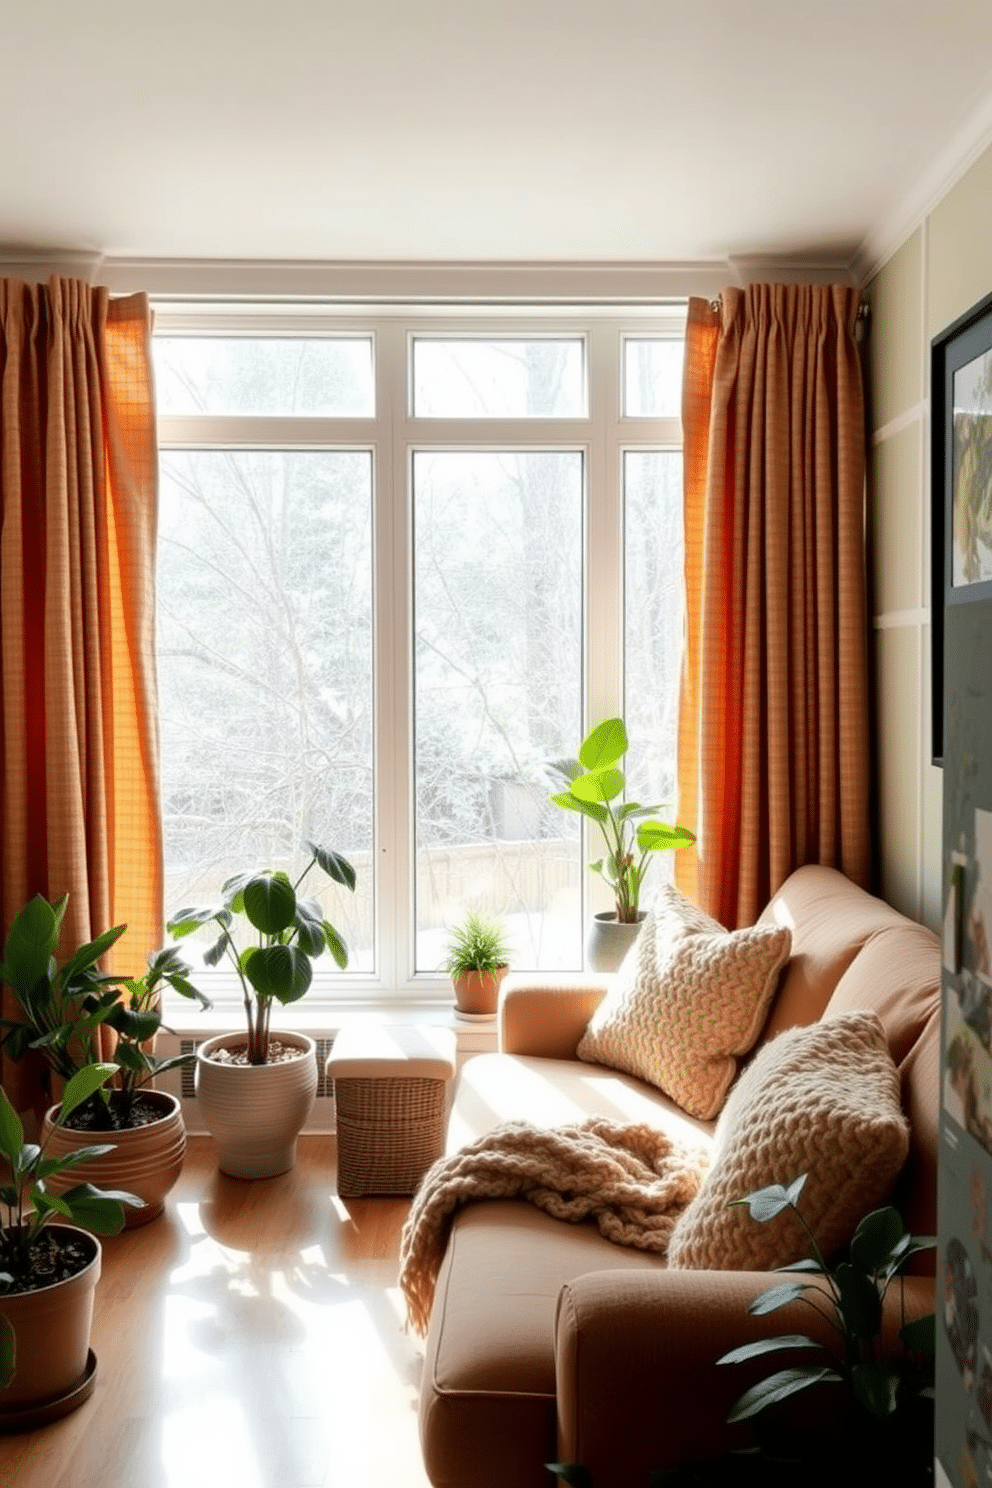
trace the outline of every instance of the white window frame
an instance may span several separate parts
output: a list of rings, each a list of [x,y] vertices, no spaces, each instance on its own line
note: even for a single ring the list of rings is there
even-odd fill
[[[684,336],[685,301],[633,305],[539,306],[307,305],[273,302],[188,303],[154,300],[155,334],[209,337],[372,335],[375,380],[375,415],[369,419],[158,415],[158,438],[161,451],[188,449],[371,449],[373,470],[374,738],[375,974],[317,976],[306,1001],[310,1017],[350,1004],[437,1003],[450,997],[446,977],[413,972],[415,950],[412,687],[413,683],[411,477],[413,451],[469,448],[576,449],[584,452],[584,617],[582,690],[584,726],[623,710],[623,457],[626,450],[682,450],[681,420],[625,416],[622,411],[624,341],[629,337]],[[582,418],[472,419],[413,418],[410,369],[414,339],[425,336],[502,338],[583,337],[586,346],[587,414]],[[611,907],[606,890],[592,874],[582,876],[586,912]],[[214,994],[225,1001],[234,991],[217,971]]]

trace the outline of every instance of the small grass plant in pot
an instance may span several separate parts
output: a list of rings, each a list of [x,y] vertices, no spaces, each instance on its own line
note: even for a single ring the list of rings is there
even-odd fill
[[[125,1207],[140,1207],[141,1199],[127,1191],[107,1191],[79,1178],[79,1173],[108,1151],[108,1144],[94,1144],[53,1156],[50,1137],[38,1143],[26,1142],[23,1126],[6,1092],[0,1088],[0,1151],[6,1171],[0,1186],[0,1427],[29,1426],[60,1415],[82,1403],[94,1387],[95,1363],[89,1348],[95,1286],[100,1275],[101,1251],[96,1235],[115,1235],[123,1229]],[[58,1120],[65,1121],[115,1074],[116,1065],[106,1062],[87,1066],[72,1076],[63,1094]],[[54,1179],[69,1180],[55,1188]]]
[[[615,971],[636,935],[644,914],[640,906],[641,890],[651,854],[661,850],[678,850],[696,841],[690,829],[657,819],[664,803],[648,805],[623,799],[627,782],[620,764],[630,747],[624,719],[616,716],[597,725],[582,742],[577,758],[554,762],[551,768],[565,788],[549,797],[557,807],[583,815],[599,827],[605,849],[604,855],[588,865],[607,882],[614,898],[614,910],[596,914],[587,944],[587,963],[592,970]]]
[[[0,977],[16,993],[22,1016],[2,1021],[4,1050],[15,1060],[31,1049],[42,1053],[55,1077],[67,1083],[81,1070],[108,1060],[115,1068],[113,1083],[102,1083],[64,1119],[54,1105],[45,1116],[42,1132],[54,1155],[89,1143],[95,1135],[114,1134],[114,1145],[90,1167],[93,1183],[137,1192],[143,1201],[142,1208],[128,1211],[127,1226],[146,1223],[162,1213],[166,1196],[178,1178],[185,1149],[185,1128],[178,1099],[170,1093],[151,1089],[153,1078],[192,1059],[188,1054],[161,1059],[153,1053],[153,1042],[162,1025],[161,994],[166,987],[207,1007],[209,1003],[188,979],[189,969],[172,946],[150,954],[144,976],[135,979],[101,971],[98,965],[127,929],[121,924],[75,949],[60,965],[56,957],[69,896],[50,901],[38,894],[20,910],[6,939]]]
[[[510,951],[505,926],[500,918],[471,910],[449,935],[444,967],[451,979],[457,1012],[468,1017],[490,1017],[496,1012],[501,984],[509,969]]]
[[[216,1035],[197,1050],[196,1091],[201,1113],[218,1145],[220,1171],[240,1178],[263,1178],[287,1171],[295,1163],[296,1141],[312,1107],[317,1087],[316,1041],[301,1032],[271,1032],[272,1005],[289,1006],[300,1000],[311,987],[314,961],[327,950],[339,969],[347,967],[348,953],[340,933],[326,917],[318,899],[300,896],[299,889],[312,870],[318,866],[331,881],[352,892],[356,884],[355,869],[342,855],[308,841],[309,860],[295,882],[283,870],[236,874],[223,885],[220,904],[181,910],[168,921],[169,932],[179,939],[214,925],[218,933],[203,959],[213,967],[226,959],[239,979],[247,1028],[243,1033]],[[246,942],[239,946],[236,931]]]

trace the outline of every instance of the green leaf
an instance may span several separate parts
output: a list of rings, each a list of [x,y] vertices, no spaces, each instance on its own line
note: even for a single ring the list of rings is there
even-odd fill
[[[172,989],[188,1000],[197,1001],[204,1010],[213,1007],[210,999],[183,975],[171,974],[167,979]]]
[[[136,1010],[122,1002],[117,1002],[106,1014],[105,1022],[125,1039],[140,1043],[150,1040],[159,1030],[161,1023],[161,1015],[158,1011]]]
[[[143,1207],[143,1201],[132,1194],[116,1191],[99,1190],[90,1185],[81,1185],[65,1192],[62,1197],[74,1222],[95,1233],[103,1235],[119,1235],[124,1227],[123,1204],[132,1207]]]
[[[70,1113],[84,1103],[116,1073],[116,1066],[112,1063],[98,1063],[84,1066],[68,1082],[61,1102],[57,1124],[62,1125]]]
[[[889,1206],[869,1213],[858,1224],[850,1246],[850,1262],[866,1275],[873,1276],[882,1270],[889,1261],[895,1248],[906,1238],[903,1223],[897,1210]]]
[[[63,986],[69,986],[80,974],[94,965],[120,938],[128,927],[124,923],[104,932],[93,940],[79,947],[66,961],[60,971]]]
[[[581,1463],[548,1463],[544,1466],[551,1472],[559,1477],[572,1488],[593,1488],[593,1483],[590,1473]]]
[[[769,1407],[819,1383],[843,1383],[842,1377],[835,1369],[825,1366],[820,1368],[808,1368],[798,1367],[780,1371],[746,1391],[733,1406],[727,1418],[728,1423],[732,1424],[750,1419]]]
[[[90,1145],[43,1159],[38,1165],[37,1178],[42,1181],[55,1173],[71,1170],[98,1157],[106,1155],[115,1150],[115,1143],[91,1144]]]
[[[859,1403],[873,1415],[882,1419],[888,1419],[896,1413],[899,1378],[899,1372],[881,1364],[854,1364],[850,1372],[852,1389]]]
[[[24,1133],[22,1124],[5,1090],[0,1086],[0,1151],[13,1172],[18,1170],[20,1153],[24,1143]]]
[[[807,1176],[804,1175],[789,1187],[778,1184],[769,1185],[753,1192],[741,1199],[732,1201],[731,1207],[747,1207],[751,1218],[759,1223],[765,1223],[777,1217],[783,1212],[794,1208]]]
[[[353,891],[357,880],[356,871],[349,861],[336,852],[308,841],[306,845],[318,864],[331,879]]]
[[[183,938],[194,933],[205,925],[219,916],[221,912],[215,907],[209,908],[186,908],[179,911],[167,922],[167,928],[170,934],[179,939]]]
[[[621,759],[628,749],[628,737],[625,725],[621,718],[616,717],[607,720],[594,727],[583,742],[579,750],[579,761],[587,772],[601,770],[614,765]]]
[[[820,1291],[810,1283],[792,1282],[774,1286],[751,1302],[748,1309],[749,1313],[755,1316],[767,1315],[796,1300],[809,1290]]]
[[[285,1004],[297,1001],[308,991],[312,978],[312,967],[309,957],[295,945],[274,944],[252,950],[244,965],[246,975],[258,994],[266,998],[273,998]]]
[[[900,1338],[907,1350],[912,1353],[917,1353],[932,1357],[935,1351],[935,1315],[931,1313],[913,1320],[904,1325],[900,1332]]]
[[[639,848],[643,851],[658,850],[678,850],[693,843],[696,839],[694,834],[683,826],[670,826],[659,821],[645,821],[637,827],[637,839]]]
[[[250,878],[243,888],[244,913],[253,926],[267,936],[276,936],[294,924],[296,912],[296,894],[288,877],[282,872],[265,871]]]
[[[316,900],[298,901],[296,916],[297,945],[311,957],[319,956],[326,947],[326,939],[323,927],[323,916],[321,907]]]
[[[589,772],[578,777],[572,783],[572,795],[581,802],[592,803],[600,803],[612,801],[622,793],[625,783],[622,772],[614,768]]]
[[[230,945],[233,949],[233,941],[226,927],[215,942],[203,952],[203,960],[206,965],[213,967],[219,964]]]
[[[842,1263],[835,1268],[834,1277],[839,1293],[837,1305],[846,1330],[853,1339],[871,1339],[876,1337],[881,1327],[882,1305],[878,1289],[873,1280],[850,1263]]]
[[[348,964],[348,953],[345,943],[336,928],[327,921],[323,921],[323,929],[328,949],[340,969],[345,969]]]
[[[756,1340],[738,1347],[720,1357],[717,1364],[740,1363],[774,1352],[790,1349],[808,1349],[823,1350],[824,1346],[807,1335],[799,1334],[791,1334]]]
[[[12,925],[5,944],[2,977],[17,993],[22,1000],[40,979],[47,974],[50,962],[56,953],[61,922],[65,907],[64,899],[53,905],[41,895],[36,895],[19,912]]]
[[[557,794],[550,798],[552,803],[565,809],[580,813],[595,821],[601,826],[608,820],[608,812],[606,807],[597,802],[583,801],[570,794]]]

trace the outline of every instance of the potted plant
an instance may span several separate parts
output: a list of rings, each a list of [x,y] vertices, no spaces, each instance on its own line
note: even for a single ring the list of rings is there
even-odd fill
[[[604,856],[590,864],[591,870],[601,875],[614,895],[615,909],[596,913],[587,946],[587,963],[593,970],[611,971],[617,968],[635,938],[644,913],[640,908],[640,893],[650,854],[658,850],[677,850],[696,841],[693,833],[683,826],[672,826],[655,818],[662,806],[622,800],[627,780],[619,764],[630,747],[625,722],[617,716],[598,724],[581,744],[577,759],[559,760],[550,767],[567,788],[550,796],[554,805],[584,815],[599,826],[606,850]]]
[[[82,1068],[103,1062],[102,1028],[113,1029],[114,1086],[101,1083],[65,1120],[54,1105],[45,1116],[41,1134],[55,1154],[86,1145],[97,1135],[112,1132],[115,1141],[90,1169],[93,1182],[136,1192],[143,1201],[141,1208],[127,1211],[127,1227],[148,1222],[163,1212],[165,1198],[179,1176],[185,1149],[185,1129],[178,1099],[167,1092],[151,1090],[150,1081],[158,1074],[188,1061],[192,1055],[159,1060],[150,1047],[161,1025],[160,998],[164,985],[209,1007],[209,1003],[188,980],[189,969],[172,947],[151,954],[146,975],[136,980],[98,970],[98,961],[119,939],[126,927],[119,925],[77,948],[60,966],[56,958],[68,896],[51,901],[38,894],[20,910],[6,939],[0,977],[16,993],[24,1017],[2,1020],[4,1049],[15,1060],[31,1049],[41,1051],[55,1076],[67,1082]],[[59,1179],[51,1179],[50,1187],[56,1191]]]
[[[847,1257],[830,1267],[797,1205],[807,1177],[803,1175],[787,1186],[770,1185],[738,1201],[757,1222],[768,1223],[789,1210],[798,1218],[808,1237],[811,1254],[786,1269],[812,1275],[817,1280],[786,1279],[755,1299],[749,1310],[754,1315],[767,1315],[797,1300],[831,1317],[838,1343],[831,1348],[804,1334],[787,1334],[746,1343],[719,1358],[718,1364],[739,1364],[779,1352],[812,1354],[811,1362],[777,1370],[744,1392],[731,1409],[729,1422],[753,1421],[792,1397],[820,1385],[841,1386],[845,1429],[821,1425],[807,1415],[802,1428],[770,1421],[760,1437],[759,1456],[788,1482],[873,1484],[892,1480],[911,1488],[932,1483],[935,1320],[933,1312],[902,1322],[898,1352],[882,1351],[882,1327],[886,1294],[914,1256],[935,1246],[933,1237],[910,1237],[894,1207],[879,1209],[862,1218],[852,1239]]]
[[[51,1180],[72,1174],[108,1151],[106,1144],[90,1145],[59,1156],[51,1155],[49,1139],[38,1144],[25,1142],[22,1124],[5,1091],[0,1088],[0,1152],[8,1170],[7,1181],[0,1185],[0,1428],[25,1427],[58,1417],[82,1403],[93,1389],[96,1362],[89,1349],[94,1292],[100,1272],[101,1250],[95,1234],[114,1235],[123,1229],[125,1206],[140,1206],[141,1200],[131,1193],[103,1191],[91,1183],[67,1181],[56,1194]],[[63,1122],[113,1076],[117,1066],[105,1061],[77,1071],[65,1088],[58,1119]]]
[[[471,911],[450,934],[444,966],[451,979],[458,1012],[463,1015],[490,1017],[496,1012],[500,985],[509,968],[509,949],[504,925],[499,919]]]
[[[315,1040],[301,1033],[270,1034],[272,1004],[290,1005],[305,995],[311,985],[314,959],[328,950],[339,967],[347,966],[347,951],[341,935],[324,916],[319,900],[299,897],[299,887],[316,864],[333,881],[353,892],[357,876],[351,864],[334,851],[308,842],[309,861],[294,883],[286,872],[269,870],[232,877],[222,886],[222,903],[202,909],[182,909],[167,922],[169,931],[179,939],[214,924],[220,933],[203,958],[214,967],[227,957],[241,986],[247,1033],[217,1034],[197,1049],[196,1092],[204,1119],[218,1144],[220,1171],[241,1178],[269,1177],[289,1170],[295,1161],[296,1141],[314,1101],[317,1079]],[[239,922],[250,941],[240,949],[232,931]]]

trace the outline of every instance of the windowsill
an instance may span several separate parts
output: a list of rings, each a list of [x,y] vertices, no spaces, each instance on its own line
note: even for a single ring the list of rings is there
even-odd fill
[[[284,1007],[273,1007],[272,1030],[303,1031],[316,1036],[327,1035],[357,1022],[371,1022],[382,1025],[437,1025],[463,1030],[495,1026],[495,1020],[463,1020],[457,1017],[449,994],[411,998],[342,999],[333,1003],[303,1001]],[[245,1026],[244,1010],[240,1003],[230,1002],[215,1003],[211,1009],[199,1012],[186,1000],[173,996],[166,999],[163,1022],[178,1037],[200,1040],[215,1033],[242,1030]]]

